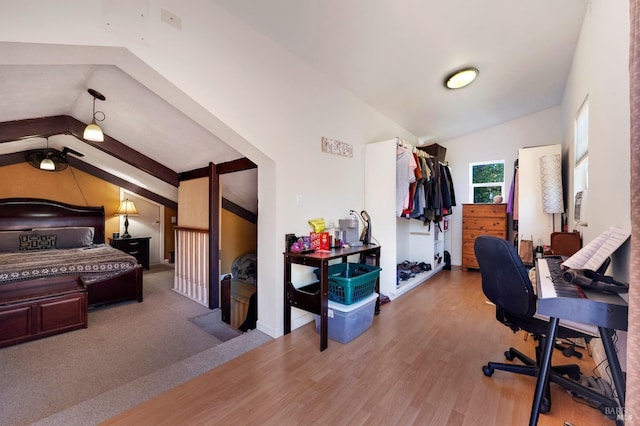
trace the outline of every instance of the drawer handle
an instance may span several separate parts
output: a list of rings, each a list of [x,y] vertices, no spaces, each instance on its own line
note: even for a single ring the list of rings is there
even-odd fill
[[[128,252],[129,254],[134,255],[139,253],[139,251],[132,251]]]
[[[129,245],[132,246],[137,245],[140,243],[138,242],[130,242]]]

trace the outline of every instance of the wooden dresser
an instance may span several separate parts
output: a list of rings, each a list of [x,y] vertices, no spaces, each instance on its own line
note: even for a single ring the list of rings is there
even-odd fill
[[[462,245],[462,267],[465,271],[471,268],[478,269],[479,267],[474,250],[474,242],[477,237],[483,235],[491,235],[505,239],[507,239],[507,221],[506,204],[463,204]]]

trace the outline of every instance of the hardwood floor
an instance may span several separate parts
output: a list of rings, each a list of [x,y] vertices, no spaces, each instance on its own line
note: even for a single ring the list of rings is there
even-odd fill
[[[480,273],[455,269],[451,271],[444,271],[409,293],[382,307],[371,328],[348,344],[330,341],[327,351],[319,352],[319,337],[312,322],[109,420],[104,424],[168,425],[183,424],[244,424],[277,425],[313,424],[340,425],[374,424],[387,425],[528,425],[535,378],[498,371],[490,378],[483,375],[481,368],[487,361],[504,361],[504,351],[511,345],[533,355],[534,341],[522,332],[515,333],[495,320],[495,308],[487,303],[480,289]],[[614,424],[598,411],[573,398],[557,385],[552,384],[552,412],[540,416],[539,425],[603,425]],[[593,361],[585,350],[583,360],[565,358],[559,351],[554,351],[554,363],[579,363],[584,374],[593,375]]]

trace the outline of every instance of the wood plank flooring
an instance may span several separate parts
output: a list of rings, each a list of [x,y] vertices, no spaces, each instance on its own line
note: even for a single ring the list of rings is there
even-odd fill
[[[409,293],[382,307],[371,328],[346,345],[330,340],[327,351],[319,352],[319,337],[312,322],[109,420],[104,424],[123,425],[176,425],[207,424],[292,425],[306,424],[341,425],[528,425],[535,378],[498,371],[490,378],[483,375],[481,368],[488,361],[504,362],[504,351],[511,345],[533,356],[534,342],[522,332],[515,333],[495,320],[495,308],[487,303],[480,289],[480,273],[471,271],[465,272],[455,268],[451,271],[444,271]],[[540,416],[539,425],[614,425],[598,411],[573,398],[557,385],[552,384],[552,412]],[[593,375],[593,361],[585,350],[583,360],[565,358],[559,351],[554,351],[554,364],[578,363],[586,375]]]

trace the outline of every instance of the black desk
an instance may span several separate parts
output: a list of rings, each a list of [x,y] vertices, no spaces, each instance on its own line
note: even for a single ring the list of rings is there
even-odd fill
[[[328,322],[328,268],[330,260],[339,259],[346,263],[349,256],[359,254],[362,258],[368,255],[374,255],[376,266],[379,266],[380,254],[380,245],[364,245],[366,246],[336,249],[326,252],[317,252],[305,254],[288,252],[284,254],[284,334],[289,334],[291,330],[291,306],[295,307],[320,316],[320,351],[326,350],[328,343],[327,332]],[[313,267],[320,269],[320,290],[313,293],[306,292],[296,288],[291,281],[291,264],[298,264]],[[375,314],[379,314],[379,296],[375,308]],[[379,277],[376,282],[376,291],[379,295]]]
[[[538,299],[537,313],[550,317],[546,341],[543,350],[531,412],[529,426],[537,425],[543,394],[549,378],[552,354],[558,326],[560,319],[570,320],[598,326],[603,345],[620,405],[616,413],[611,413],[624,418],[626,384],[613,341],[614,329],[627,330],[628,305],[618,294],[608,293],[602,293],[587,289],[583,290],[588,299],[580,299],[556,297]],[[538,296],[542,295],[540,274],[536,272],[537,290]],[[617,420],[615,424],[623,424],[623,420]]]

